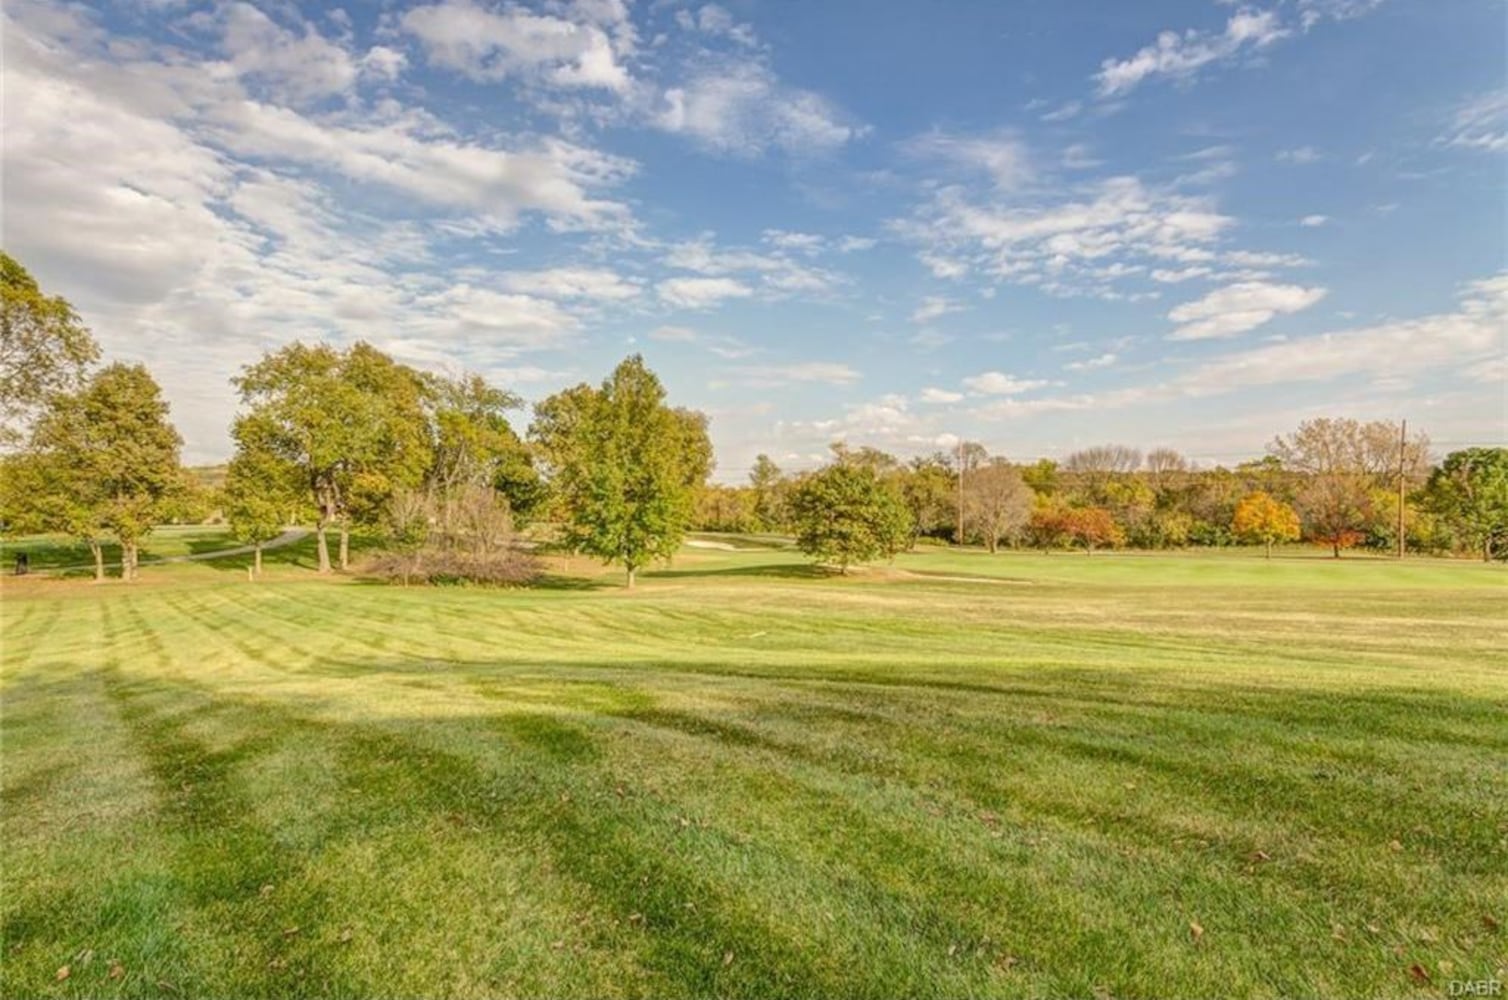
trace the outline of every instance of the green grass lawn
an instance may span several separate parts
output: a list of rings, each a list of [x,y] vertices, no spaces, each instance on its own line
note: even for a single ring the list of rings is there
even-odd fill
[[[6,580],[0,595],[0,751],[3,755],[3,932],[0,990],[5,996],[1348,997],[1448,995],[1450,981],[1508,977],[1508,579],[1502,568],[1454,562],[1216,556],[918,554],[846,579],[820,577],[785,549],[691,550],[630,593],[582,562],[533,591],[401,588],[317,580],[299,566],[306,540],[256,584],[209,564],[149,568],[138,585]]]

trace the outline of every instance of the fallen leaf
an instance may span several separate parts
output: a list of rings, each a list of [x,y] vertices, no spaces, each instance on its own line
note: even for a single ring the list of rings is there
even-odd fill
[[[1448,960],[1440,960],[1437,964],[1438,971],[1443,975],[1449,977],[1454,971],[1454,964]]]
[[[1400,841],[1395,839],[1390,841],[1388,845],[1389,849],[1394,852],[1400,852],[1403,850],[1403,846]]]
[[[722,960],[722,965],[725,967],[730,966],[734,959],[734,954],[731,950],[724,953]]]
[[[1500,924],[1493,916],[1484,913],[1481,918],[1482,925],[1489,931],[1498,931]]]
[[[274,885],[270,884],[263,884],[259,890],[259,894],[264,897],[270,895],[274,890]]]
[[[299,934],[300,930],[299,926],[293,926],[286,928],[282,931],[282,935],[290,938]]]
[[[1332,938],[1338,940],[1344,940],[1346,936],[1346,930],[1343,925],[1337,924],[1332,925]]]
[[[633,913],[628,918],[630,923],[642,922],[644,918],[642,913]]]
[[[56,981],[62,981],[68,979],[71,974],[70,966],[64,965],[57,970],[55,977]]]
[[[996,960],[994,964],[1001,969],[1008,971],[1018,963],[1019,959],[1015,956],[1007,954],[1002,954]]]
[[[1366,924],[1366,929],[1371,933],[1375,935],[1381,933],[1381,929],[1378,925],[1371,923]]]
[[[950,944],[948,950],[948,954],[950,957],[954,956],[957,950],[957,944]]]
[[[1204,928],[1197,922],[1191,921],[1189,925],[1191,936],[1196,943],[1201,939],[1204,933]]]
[[[1429,982],[1430,978],[1428,971],[1421,964],[1415,963],[1410,966],[1408,970],[1411,976],[1417,983],[1424,984]]]
[[[1250,859],[1255,862],[1265,862],[1271,860],[1271,856],[1266,852],[1262,850],[1256,850],[1250,855]]]
[[[155,983],[158,988],[167,992],[175,994],[179,992],[176,986],[171,983],[164,980],[160,980]]]
[[[347,927],[341,930],[337,939],[339,942],[344,943],[351,941],[353,937],[353,932],[351,928]]]
[[[107,974],[108,978],[113,980],[117,980],[123,977],[124,973],[124,969],[120,962],[116,961],[112,961]]]

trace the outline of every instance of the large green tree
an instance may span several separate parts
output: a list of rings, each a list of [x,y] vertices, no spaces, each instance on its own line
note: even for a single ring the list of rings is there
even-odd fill
[[[82,384],[88,367],[100,358],[98,345],[68,302],[63,297],[46,295],[24,266],[4,251],[0,251],[0,446],[12,447],[24,439],[25,426],[38,414],[52,396],[77,390]]]
[[[334,525],[340,532],[339,564],[343,570],[349,566],[349,529],[353,520],[375,523],[385,517],[388,501],[397,490],[418,486],[432,459],[432,442],[424,408],[425,388],[421,375],[371,346],[361,342],[342,352],[328,345],[294,343],[265,356],[234,380],[263,446],[284,463],[297,469],[315,509],[319,572],[332,571],[327,532]]]
[[[77,393],[55,396],[35,427],[33,443],[46,471],[48,515],[56,527],[89,541],[95,553],[97,577],[103,575],[98,541],[101,533],[116,538],[122,549],[122,577],[128,581],[136,579],[140,542],[152,529],[184,480],[179,458],[181,438],[168,420],[169,407],[145,366],[115,363],[100,370]]]
[[[637,354],[620,363],[599,389],[580,384],[540,403],[530,434],[546,463],[564,527],[564,542],[573,550],[623,565],[631,588],[638,570],[655,559],[669,559],[680,545],[693,515],[696,490],[711,471],[712,453],[704,415],[665,405],[666,390]]]
[[[851,564],[893,555],[910,543],[912,518],[902,499],[881,477],[873,464],[843,461],[841,452],[838,461],[801,479],[792,492],[790,506],[799,549],[821,563],[836,565],[845,574]]]
[[[237,449],[227,468],[223,492],[225,517],[236,539],[253,547],[253,573],[259,577],[262,573],[262,551],[265,544],[278,536],[307,499],[298,467],[279,454],[276,427],[272,422],[253,415],[244,415],[236,420],[231,432]]]
[[[1451,452],[1429,478],[1423,496],[1425,508],[1444,520],[1461,543],[1479,551],[1485,561],[1491,561],[1498,547],[1508,543],[1508,448],[1475,447]]]

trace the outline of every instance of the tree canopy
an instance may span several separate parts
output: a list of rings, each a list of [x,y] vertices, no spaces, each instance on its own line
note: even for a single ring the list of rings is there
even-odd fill
[[[65,298],[46,295],[26,268],[4,251],[0,251],[0,446],[13,446],[25,439],[25,427],[53,395],[74,391],[82,385],[88,367],[100,358],[99,346]]]
[[[668,406],[662,383],[637,354],[624,360],[597,389],[583,384],[554,395],[540,404],[530,433],[550,469],[550,482],[564,526],[564,542],[570,549],[623,565],[631,588],[638,570],[654,560],[669,559],[679,547],[691,521],[697,488],[712,470],[712,452],[704,414]]]
[[[801,479],[791,494],[790,507],[799,549],[819,562],[837,566],[845,574],[851,564],[894,555],[910,541],[911,517],[901,498],[880,477],[873,463],[844,461],[840,460]]]

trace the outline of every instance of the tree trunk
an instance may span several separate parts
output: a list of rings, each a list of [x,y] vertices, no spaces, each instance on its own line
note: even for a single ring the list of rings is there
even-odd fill
[[[1270,540],[1265,542],[1265,558],[1270,561],[1272,548],[1272,543]]]
[[[262,574],[262,541],[256,541],[254,551],[254,574],[259,578]]]
[[[339,567],[344,573],[349,567],[349,526],[343,521],[340,527],[339,550]]]
[[[122,577],[125,582],[134,582],[136,578],[136,543],[126,543],[122,542]]]
[[[1483,561],[1490,563],[1492,559],[1493,543],[1490,536],[1484,539],[1483,546]]]
[[[636,568],[631,565],[626,565],[627,575],[627,589],[634,589],[636,580]]]
[[[90,540],[89,545],[93,558],[95,571],[94,572],[94,578],[95,582],[104,582],[105,578],[105,572],[102,546],[97,540]]]
[[[1332,542],[1333,550],[1333,558],[1339,559],[1341,554],[1340,546],[1338,539]]]
[[[328,574],[332,571],[326,531],[327,526],[325,520],[321,519],[317,526],[318,573]]]

